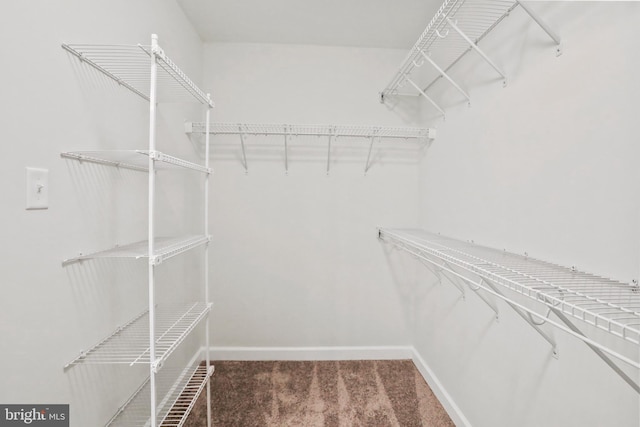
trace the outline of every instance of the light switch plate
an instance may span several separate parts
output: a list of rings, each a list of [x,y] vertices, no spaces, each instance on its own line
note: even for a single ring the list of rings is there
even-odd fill
[[[27,184],[26,189],[26,210],[41,209],[48,209],[48,170],[46,169],[26,167],[26,180]]]

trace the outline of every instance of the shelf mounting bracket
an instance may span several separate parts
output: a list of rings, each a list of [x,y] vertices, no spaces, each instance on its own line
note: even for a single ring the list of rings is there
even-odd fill
[[[584,340],[585,343],[599,357],[640,395],[640,385],[637,383],[623,371],[619,368],[617,364],[601,350]],[[584,333],[576,326],[569,319],[563,312],[553,307],[549,301],[545,301],[551,311],[571,330],[578,335],[585,337]]]
[[[328,141],[327,158],[326,170],[326,174],[329,175],[330,169],[331,148],[332,139],[336,134],[336,129],[334,125],[329,131]]]
[[[444,70],[433,61],[430,56],[425,53],[424,51],[420,50],[420,54],[446,79],[466,98],[468,103],[470,104],[470,97]]]
[[[371,166],[370,160],[371,158],[372,150],[375,138],[376,138],[378,131],[378,129],[374,129],[371,136],[370,137],[370,145],[369,149],[366,163],[364,172],[365,174],[366,175]]]
[[[242,125],[238,125],[242,152],[242,164],[245,170],[245,173],[248,173],[248,168],[246,156],[245,145],[245,133],[244,133]]]
[[[444,118],[445,114],[445,111],[428,96],[420,87],[409,78],[406,78],[406,81],[414,87],[419,93],[421,95],[425,98],[441,113]]]
[[[284,129],[284,148],[285,168],[285,174],[289,175],[288,174],[288,146],[289,130],[289,126],[285,124]]]
[[[555,359],[559,358],[559,354],[555,340],[536,323],[522,310],[518,307],[512,303],[504,295],[498,288],[495,284],[485,278],[483,278],[484,283],[494,292],[498,295],[500,295],[505,302],[522,318],[544,338],[552,347],[552,354]]]
[[[445,17],[447,22],[470,46],[473,49],[503,78],[503,86],[506,86],[507,82],[507,78],[505,74],[485,53],[478,47],[476,43],[471,40],[449,17]]]
[[[560,56],[562,53],[561,39],[559,35],[542,20],[538,14],[534,11],[525,3],[519,0],[516,0],[517,2],[523,9],[547,34],[554,42],[556,46],[556,56]]]

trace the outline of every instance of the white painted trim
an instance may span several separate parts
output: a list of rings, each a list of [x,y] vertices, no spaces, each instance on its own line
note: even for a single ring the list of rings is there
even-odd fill
[[[417,351],[415,348],[412,348],[412,359],[415,365],[425,380],[448,414],[457,427],[472,427],[472,425],[451,397],[437,377]]]
[[[212,360],[258,360],[262,361],[273,360],[377,360],[413,359],[414,349],[409,346],[376,346],[374,347],[210,347],[210,356]]]

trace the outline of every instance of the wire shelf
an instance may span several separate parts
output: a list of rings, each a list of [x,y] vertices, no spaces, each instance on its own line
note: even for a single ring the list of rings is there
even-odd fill
[[[147,310],[125,324],[119,327],[115,331],[68,363],[65,368],[80,364],[126,364],[130,366],[151,363],[149,344],[149,314]],[[199,302],[190,304],[188,306],[159,308],[156,313],[156,362],[160,366],[206,316],[210,311],[212,304]]]
[[[469,43],[456,31],[452,29],[447,19],[452,20],[459,29],[472,41],[476,44],[481,40],[503,19],[518,5],[518,1],[508,0],[445,0],[409,53],[392,79],[382,92],[382,97],[399,94],[399,90],[404,86],[409,75],[424,64],[425,60],[423,53],[427,55],[446,72],[468,52],[472,49]],[[428,88],[443,75],[438,70],[432,67],[423,67],[427,69],[420,78],[422,88]]]
[[[151,157],[157,161],[156,168],[162,168],[162,165],[189,169],[205,173],[211,173],[211,169],[201,165],[159,152],[151,152],[143,150],[107,150],[103,151],[81,151],[65,152],[61,153],[61,157],[81,161],[134,170],[148,172],[148,158]]]
[[[104,45],[82,44],[62,44],[62,48],[77,57],[82,61],[146,100],[150,101],[150,69],[152,50],[150,46],[139,45]],[[207,95],[159,48],[155,53],[159,70],[157,78],[158,97],[159,101],[168,101],[195,100],[205,105],[213,107],[213,103]]]
[[[589,324],[634,344],[640,345],[640,287],[596,276],[528,257],[494,249],[418,230],[380,229],[379,235],[382,240],[424,256],[439,260],[446,265],[454,266],[543,304],[549,308]]]
[[[159,264],[170,258],[210,242],[210,236],[196,235],[196,236],[178,237],[158,237],[154,240],[155,252],[150,261],[154,264]],[[61,265],[65,266],[77,262],[85,260],[103,258],[132,258],[136,259],[145,258],[149,258],[149,250],[148,241],[144,240],[130,244],[119,246],[106,250],[81,255],[64,260]]]
[[[158,395],[163,396],[157,410],[156,415],[159,427],[182,427],[190,412],[214,371],[214,366],[210,367],[208,373],[205,365],[196,365],[188,367],[177,375],[173,375],[170,381],[164,378],[157,378]],[[150,389],[149,378],[143,384],[126,402],[106,425],[108,427],[148,427],[151,412],[150,401]]]
[[[332,125],[312,124],[260,124],[238,123],[210,123],[209,133],[216,135],[259,135],[322,136],[364,138],[378,137],[382,138],[423,140],[434,139],[436,130],[427,128],[405,127],[365,126]],[[185,125],[187,133],[205,133],[206,125],[201,122],[189,122]]]

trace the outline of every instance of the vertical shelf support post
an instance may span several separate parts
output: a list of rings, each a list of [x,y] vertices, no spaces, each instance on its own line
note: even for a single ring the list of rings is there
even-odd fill
[[[155,266],[152,260],[154,259],[154,226],[155,184],[155,161],[153,156],[149,156],[149,173],[148,177],[149,183],[148,195],[149,199],[148,218],[148,239],[149,263],[148,267],[149,303],[149,337],[150,345],[149,349],[150,365],[150,400],[151,404],[150,427],[157,427],[156,413],[157,413],[156,379],[155,334],[155,297],[154,272]],[[150,98],[149,103],[150,107],[149,134],[149,153],[154,152],[156,147],[156,115],[157,95],[156,91],[157,81],[157,56],[159,51],[158,38],[156,34],[153,34],[151,42],[150,89]]]
[[[205,236],[209,237],[209,189],[210,173],[205,174],[204,191],[204,230]],[[204,248],[204,285],[205,303],[210,305],[209,284],[209,250],[210,242],[207,242]],[[210,323],[211,315],[209,311],[207,314],[205,329],[205,356],[206,372],[209,376],[210,368]],[[207,427],[211,427],[211,381],[209,377],[206,384],[207,415]],[[208,131],[205,134],[205,167],[209,170],[210,162],[210,135]],[[205,106],[206,110],[205,117],[206,129],[208,130],[210,125],[211,99],[210,94],[207,92],[207,98],[210,104]]]
[[[444,17],[448,23],[470,46],[473,49],[499,74],[504,80],[504,85],[506,85],[507,78],[505,74],[485,53],[478,47],[476,43],[471,40],[449,17]]]
[[[455,89],[459,91],[467,100],[470,104],[470,97],[444,70],[435,63],[431,57],[424,52],[425,51],[420,50],[420,54],[438,71],[441,75],[453,85]]]

